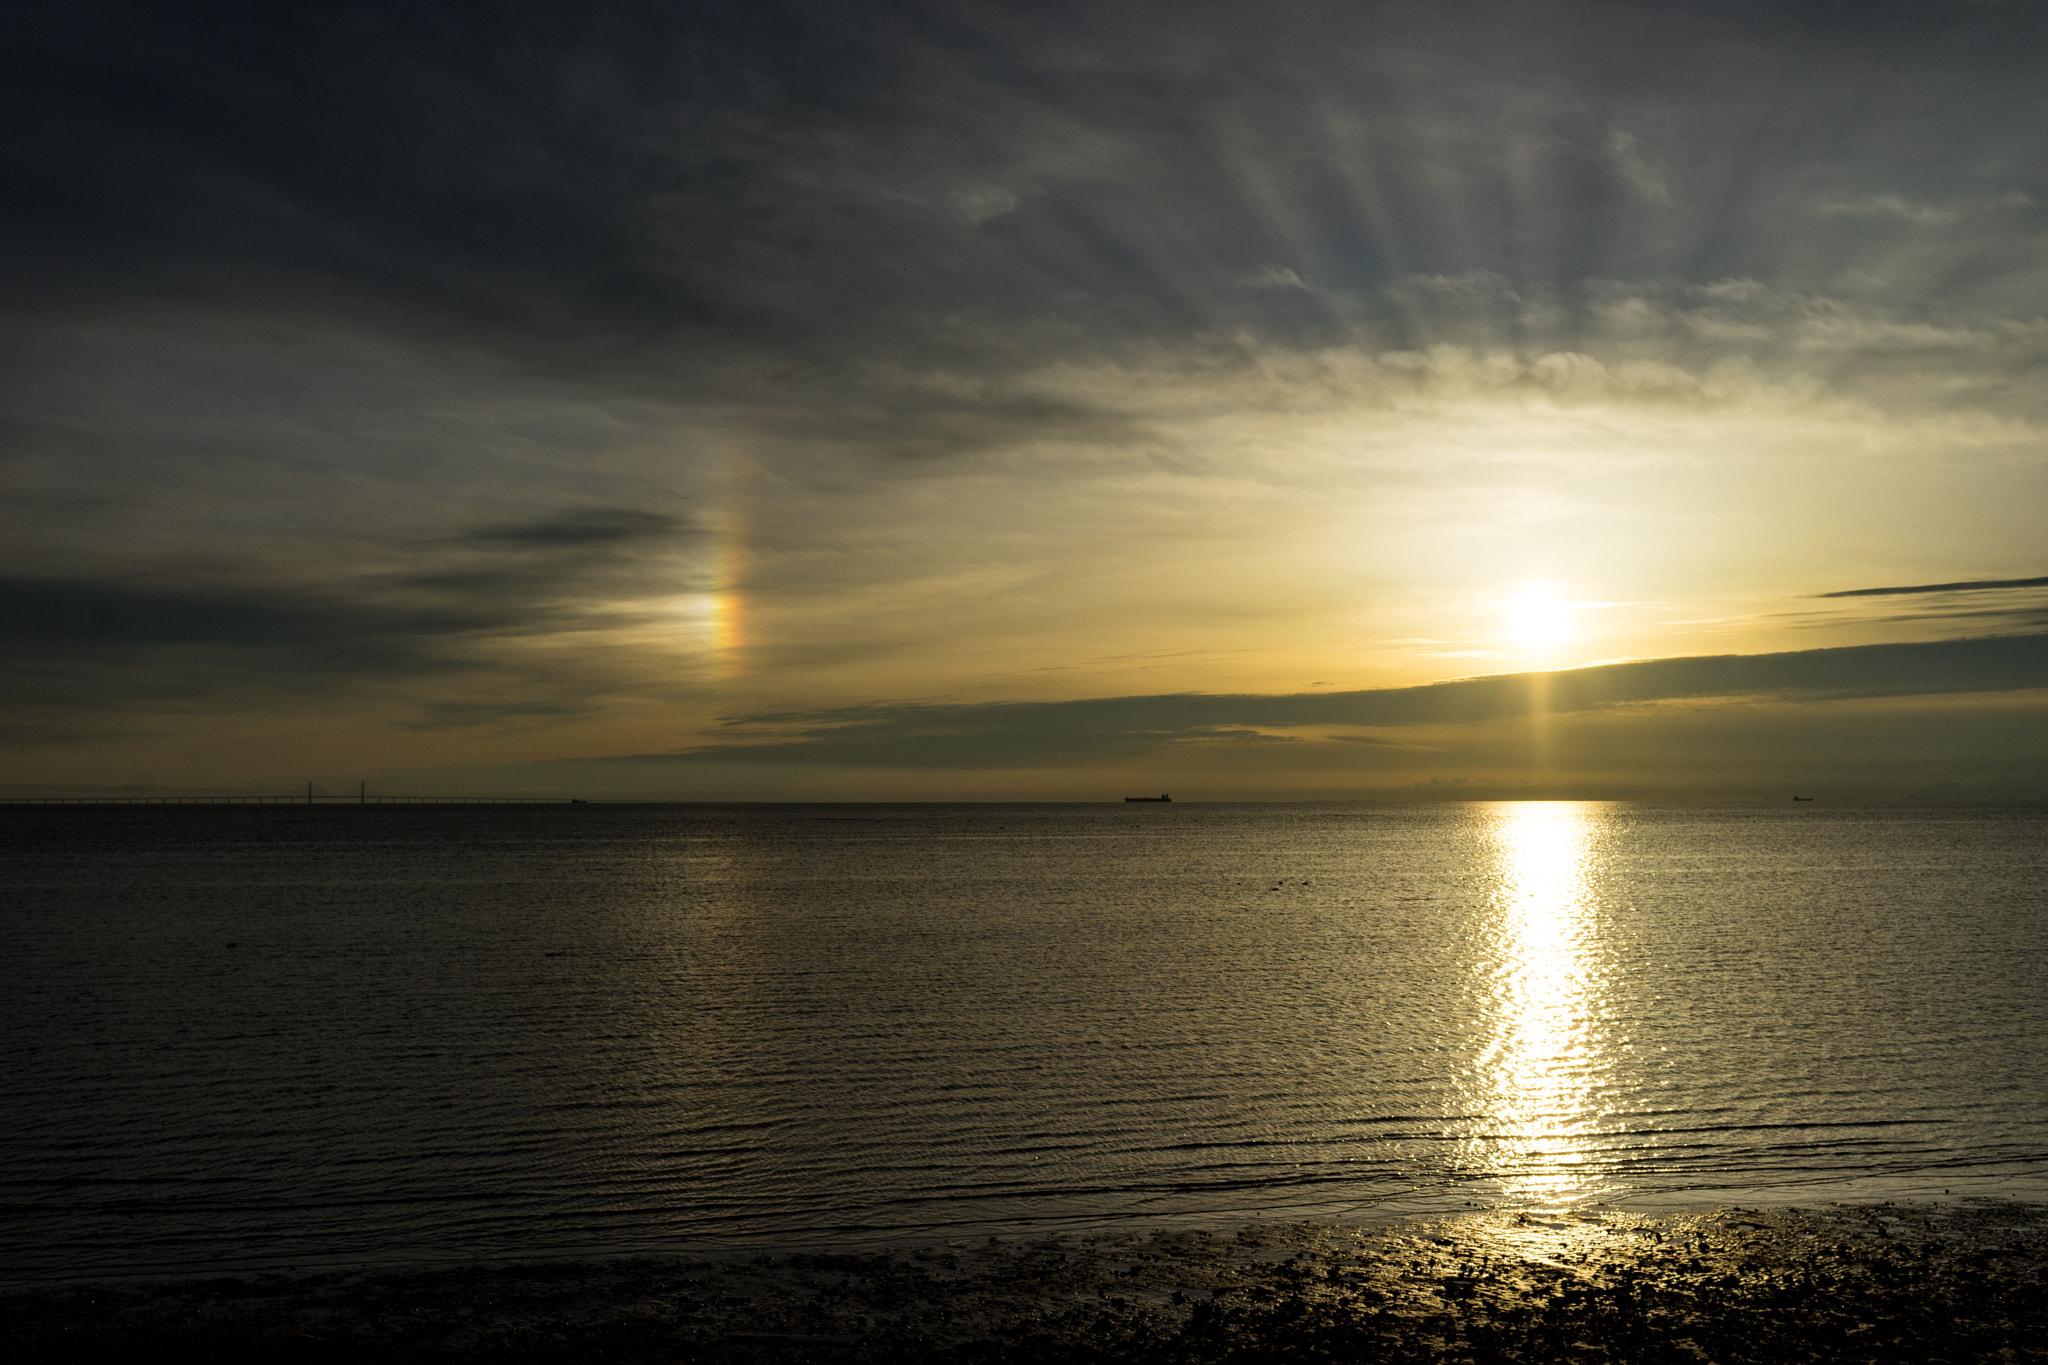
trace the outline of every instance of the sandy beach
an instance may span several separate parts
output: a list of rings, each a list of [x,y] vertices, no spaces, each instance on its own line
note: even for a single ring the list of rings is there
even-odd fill
[[[927,1245],[874,1253],[628,1260],[36,1287],[6,1295],[1,1346],[12,1361],[756,1361],[1098,1361],[1223,1362],[1301,1359],[1376,1361],[1970,1361],[2048,1359],[2048,1205],[1975,1203],[1775,1209],[1724,1208],[1689,1216],[1493,1213],[1375,1228],[1311,1225]]]

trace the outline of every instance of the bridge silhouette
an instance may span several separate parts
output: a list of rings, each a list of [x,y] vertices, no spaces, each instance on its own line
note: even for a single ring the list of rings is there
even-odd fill
[[[0,798],[0,804],[11,805],[194,805],[249,804],[272,805],[466,804],[646,804],[638,801],[597,801],[565,796],[368,795],[366,784],[360,784],[357,794],[315,792],[315,784],[309,782],[304,793],[261,795],[160,795],[36,796]]]
[[[285,795],[193,796],[116,796],[12,797],[0,798],[0,804],[18,805],[251,804],[276,805],[429,804],[648,804],[640,801],[555,797],[318,795],[310,798],[303,794]]]

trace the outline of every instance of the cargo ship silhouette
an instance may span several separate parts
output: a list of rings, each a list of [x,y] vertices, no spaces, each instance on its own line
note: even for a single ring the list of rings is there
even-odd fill
[[[1127,802],[1171,802],[1172,798],[1166,793],[1156,797],[1146,796],[1128,796],[1123,799]]]

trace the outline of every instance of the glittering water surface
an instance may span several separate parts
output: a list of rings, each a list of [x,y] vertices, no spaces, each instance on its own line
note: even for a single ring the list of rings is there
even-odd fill
[[[1680,1200],[1739,1189],[1752,1200],[1995,1192],[2048,1198],[2047,838],[2039,809],[1734,807],[1529,803],[1425,806],[979,806],[17,809],[5,812],[6,1068],[0,1074],[0,1272],[12,1276],[652,1250],[725,1243],[823,1242],[1245,1216],[1350,1217],[1481,1204]]]

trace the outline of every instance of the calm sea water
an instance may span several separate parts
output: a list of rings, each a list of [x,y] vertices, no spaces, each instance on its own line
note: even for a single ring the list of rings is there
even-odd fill
[[[5,853],[0,1278],[926,1238],[1250,1217],[1356,1218],[1483,1205],[2004,1194],[2048,1198],[2048,819],[2032,809],[1530,803],[1420,806],[180,807],[0,811]]]

